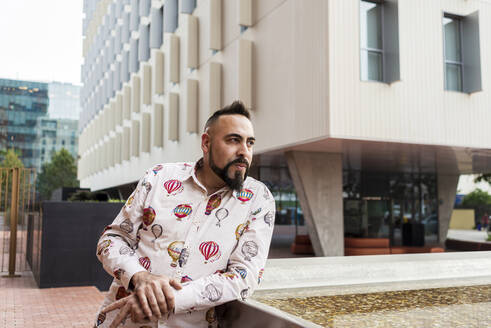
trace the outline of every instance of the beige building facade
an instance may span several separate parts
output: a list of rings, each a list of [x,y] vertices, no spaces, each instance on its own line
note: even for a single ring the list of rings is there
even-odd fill
[[[257,141],[253,174],[276,181],[295,196],[295,219],[300,207],[317,255],[343,255],[343,234],[364,237],[389,237],[394,244],[405,244],[403,224],[416,223],[423,225],[425,244],[442,244],[446,237],[459,175],[486,172],[491,170],[491,45],[491,0],[390,0],[382,1],[338,0],[168,0],[162,1],[86,0],[84,4],[84,64],[82,70],[83,81],[78,174],[82,186],[97,190],[107,190],[134,183],[148,167],[160,162],[193,161],[200,156],[200,133],[207,118],[215,110],[239,98],[251,109]],[[285,180],[278,175],[280,170],[287,171]],[[284,207],[291,209],[293,205],[287,202]]]

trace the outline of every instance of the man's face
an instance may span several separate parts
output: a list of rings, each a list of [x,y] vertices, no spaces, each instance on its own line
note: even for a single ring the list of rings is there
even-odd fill
[[[223,115],[212,125],[208,131],[209,139],[208,147],[204,147],[205,154],[208,158],[208,163],[213,172],[218,176],[232,189],[238,191],[242,189],[243,183],[247,176],[252,159],[253,153],[253,146],[255,141],[253,129],[252,125],[249,119],[241,115]]]

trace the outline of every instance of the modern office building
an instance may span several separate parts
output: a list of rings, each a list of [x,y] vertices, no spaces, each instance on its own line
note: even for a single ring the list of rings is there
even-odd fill
[[[76,160],[78,156],[78,120],[58,118],[59,119],[52,119],[48,117],[39,117],[36,128],[37,133],[37,137],[36,141],[39,149],[39,155],[37,158],[36,168],[41,168],[44,163],[50,162],[54,153],[59,151],[63,148],[67,150]]]
[[[80,101],[80,94],[81,86],[62,82],[50,82],[48,86],[49,102],[48,115],[50,119],[70,119],[76,121],[79,119],[81,110]]]
[[[20,157],[25,167],[33,167],[39,172],[43,163],[50,161],[52,153],[63,148],[67,149],[76,160],[78,156],[78,116],[80,112],[79,95],[80,87],[67,83],[52,82],[48,83],[16,80],[0,79],[0,149],[14,148],[20,152]]]
[[[389,238],[392,245],[404,245],[404,229],[413,223],[424,228],[424,241],[426,245],[442,244],[446,237],[459,175],[491,171],[491,20],[491,3],[487,0],[309,0],[194,0],[136,1],[86,0],[85,5],[81,102],[79,178],[82,186],[97,190],[125,190],[138,179],[146,169],[159,162],[192,161],[200,157],[200,132],[208,116],[217,109],[239,98],[251,109],[257,140],[252,174],[270,185],[278,204],[277,223],[305,220],[316,255],[343,255],[343,236]]]
[[[8,148],[13,148],[20,152],[20,157],[25,167],[34,167],[38,168],[38,159],[40,155],[40,150],[37,143],[37,123],[39,118],[46,116],[49,102],[48,95],[48,84],[39,82],[23,81],[18,80],[0,79],[0,149],[4,150]]]

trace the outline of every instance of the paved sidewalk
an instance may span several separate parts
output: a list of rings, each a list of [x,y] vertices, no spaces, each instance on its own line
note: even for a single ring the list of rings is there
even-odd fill
[[[40,289],[36,285],[31,272],[24,272],[20,278],[8,278],[0,277],[0,328],[8,328],[27,327],[31,328],[50,327],[93,327],[95,314],[103,300],[104,294],[100,292],[97,288],[92,286],[86,287],[75,287]]]
[[[449,229],[447,234],[447,238],[451,239],[464,241],[479,242],[486,242],[488,236],[486,231],[470,230]]]

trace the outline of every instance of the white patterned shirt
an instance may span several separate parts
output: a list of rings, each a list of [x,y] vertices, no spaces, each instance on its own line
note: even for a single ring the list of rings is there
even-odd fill
[[[181,281],[183,288],[175,291],[175,313],[157,323],[133,324],[129,318],[123,327],[208,327],[216,325],[215,306],[238,299],[244,299],[252,294],[261,280],[272,236],[275,213],[275,203],[272,195],[264,184],[250,177],[245,180],[242,191],[237,192],[225,187],[210,195],[196,177],[195,169],[196,164],[185,163],[159,164],[147,171],[112,224],[107,227],[98,241],[97,255],[106,271],[115,277],[101,308],[131,293],[128,289],[131,278],[135,273],[146,270],[154,274],[164,275]],[[99,313],[96,322],[97,327],[108,327],[116,315],[118,310],[105,314]]]

